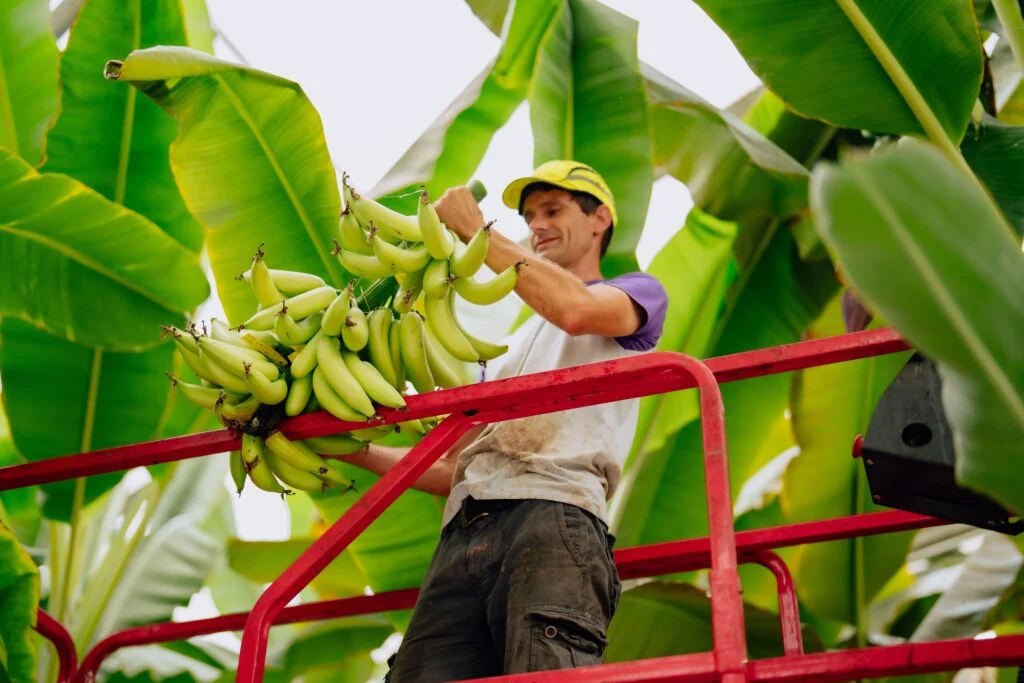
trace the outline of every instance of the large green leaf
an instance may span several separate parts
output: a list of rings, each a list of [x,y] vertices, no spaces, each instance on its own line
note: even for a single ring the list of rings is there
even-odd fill
[[[799,372],[793,384],[792,422],[800,453],[787,467],[781,497],[782,508],[788,522],[812,521],[879,510],[872,502],[862,464],[849,456],[855,436],[866,433],[877,400],[908,359],[909,352],[812,368]],[[907,532],[803,546],[792,568],[802,605],[823,617],[857,625],[866,605],[903,563],[914,534]],[[808,332],[810,338],[828,337],[845,333],[841,309],[841,297],[837,296]]]
[[[308,628],[294,640],[284,655],[284,671],[291,681],[300,677],[307,681],[311,675],[325,676],[329,681],[351,681],[361,683],[367,679],[366,663],[372,664],[368,653],[380,646],[393,631],[391,624],[379,614],[362,617],[344,619],[328,624],[315,625]],[[354,668],[363,673],[363,678],[356,678],[345,675]]]
[[[902,3],[885,0],[839,0],[830,3],[813,0],[761,0],[754,5],[723,0],[696,0],[729,36],[750,65],[769,87],[798,112],[842,127],[901,134],[921,133],[956,144],[963,135],[981,83],[983,56],[978,27],[970,4],[961,0],[936,0],[926,3]]]
[[[1020,179],[1024,176],[1024,126],[1007,125],[987,115],[982,124],[975,129],[969,130],[961,145],[963,156],[979,178],[988,188],[1005,216],[1019,234],[1024,234],[1024,193],[1021,189]]]
[[[668,295],[668,305],[662,337],[658,345],[659,350],[672,350],[698,357],[704,356],[719,310],[727,283],[728,267],[737,230],[735,223],[720,221],[693,207],[688,215],[684,226],[656,256],[647,271],[662,283]],[[646,454],[661,448],[666,439],[700,414],[695,391],[689,390],[648,397],[641,401],[635,440],[634,451]],[[632,478],[643,466],[639,464],[629,470],[627,477]]]
[[[709,602],[705,592],[690,585],[659,582],[651,582],[623,592],[618,609],[608,629],[608,646],[604,655],[608,662],[631,661],[656,657],[710,651],[712,647],[712,639]],[[779,616],[746,604],[745,611],[747,647],[751,658],[777,657],[783,654]],[[811,652],[822,649],[812,633],[805,630],[804,635],[805,651]]]
[[[980,547],[968,556],[959,575],[950,587],[942,593],[913,635],[911,640],[917,642],[971,637],[978,634],[990,612],[999,605],[1006,590],[1012,588],[1020,575],[1024,560],[1012,540],[1002,535],[992,532],[986,534]]]
[[[1024,439],[1024,354],[1020,354],[1020,341],[1024,333],[1024,254],[1018,240],[988,197],[931,146],[913,140],[897,148],[861,161],[817,168],[812,179],[812,203],[823,237],[837,255],[841,267],[867,303],[921,351],[937,361],[943,382],[942,400],[953,431],[957,457],[957,479],[964,484],[994,496],[1012,509],[1024,511],[1024,468],[1019,467],[1020,445]]]
[[[207,229],[207,246],[221,301],[231,323],[238,324],[256,310],[256,301],[248,284],[235,278],[249,266],[253,251],[264,241],[270,262],[274,267],[314,273],[341,287],[347,275],[330,252],[340,211],[340,193],[318,113],[297,84],[270,74],[225,62],[186,47],[158,47],[132,52],[123,62],[109,66],[108,77],[131,82],[173,115],[178,122],[179,134],[171,146],[171,166],[187,207]]]
[[[437,196],[449,187],[466,182],[479,164],[496,130],[504,125],[526,96],[538,47],[547,37],[549,25],[557,19],[560,0],[546,0],[539,2],[517,4],[507,29],[502,36],[502,46],[495,60],[483,70],[428,128],[370,192],[372,196],[408,194],[420,184],[425,184],[432,196]],[[387,199],[389,205],[410,214],[416,211],[415,196]]]
[[[150,440],[157,434],[168,396],[168,384],[162,373],[171,363],[173,344],[165,343],[141,353],[104,353],[40,332],[27,324],[11,317],[0,322],[0,371],[4,384],[4,399],[15,443],[19,451],[30,461]],[[75,483],[68,481],[43,486],[46,496],[44,512],[48,517],[66,521],[70,518]],[[87,478],[83,502],[89,502],[117,483],[123,474],[119,472]]]
[[[534,142],[534,159],[537,164],[553,159],[574,159],[593,166],[606,180],[615,198],[619,223],[602,266],[607,277],[637,269],[634,251],[644,225],[654,177],[648,108],[637,56],[637,25],[635,21],[593,0],[568,0],[562,3],[560,14],[538,56],[529,96]]]
[[[103,68],[108,58],[155,45],[183,45],[187,42],[180,0],[90,0],[82,8],[61,59],[61,111],[46,139],[44,171],[68,174],[112,200],[146,217],[192,251],[199,251],[203,241],[203,230],[186,208],[171,172],[168,149],[177,131],[172,117],[128,85],[112,86],[103,77]]]
[[[0,678],[17,683],[29,683],[35,680],[35,663],[36,655],[32,637],[32,628],[35,624],[40,591],[39,571],[35,565],[9,529],[0,524],[0,653],[5,655],[0,661]]]
[[[314,542],[315,538],[291,538],[287,541],[246,541],[238,539],[229,539],[227,547],[228,564],[238,574],[257,583],[269,583],[277,578]],[[363,594],[367,581],[361,569],[349,552],[344,552],[333,562],[312,582],[311,586],[324,598],[346,597]]]
[[[38,488],[34,486],[0,492],[0,522],[11,528],[15,535],[23,544],[30,545],[35,542],[41,519],[40,508],[37,502]],[[12,438],[6,412],[3,406],[3,395],[0,393],[0,467],[10,466],[23,463],[24,459],[17,451]]]
[[[38,163],[47,126],[57,107],[57,71],[58,51],[50,26],[49,3],[45,0],[8,0],[0,6],[0,145],[34,165]]]
[[[79,343],[115,350],[139,350],[156,344],[160,334],[159,325],[180,320],[181,312],[191,310],[205,299],[210,291],[195,254],[185,249],[145,218],[111,202],[70,177],[58,174],[38,174],[24,161],[0,149],[0,313],[23,320]]]

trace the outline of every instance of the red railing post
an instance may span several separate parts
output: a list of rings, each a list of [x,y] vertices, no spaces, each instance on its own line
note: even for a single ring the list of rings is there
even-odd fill
[[[39,608],[37,615],[36,631],[52,643],[56,651],[59,663],[57,683],[68,683],[75,673],[77,658],[76,647],[70,634],[63,625],[43,610]]]
[[[759,564],[772,572],[776,580],[780,621],[784,652],[785,656],[799,655],[803,653],[802,633],[799,612],[798,600],[792,576],[784,560],[776,553],[770,550],[763,549],[742,555],[743,561]]]

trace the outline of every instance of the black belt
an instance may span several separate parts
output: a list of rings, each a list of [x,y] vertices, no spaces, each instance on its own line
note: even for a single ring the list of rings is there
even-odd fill
[[[475,499],[471,497],[467,497],[463,502],[459,514],[459,518],[462,526],[467,527],[479,519],[487,516],[495,512],[511,508],[523,502],[522,500],[505,499],[483,500]]]

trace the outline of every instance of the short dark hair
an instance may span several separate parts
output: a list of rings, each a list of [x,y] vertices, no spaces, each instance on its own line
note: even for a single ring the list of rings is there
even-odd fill
[[[529,195],[535,192],[558,190],[569,193],[585,215],[593,215],[603,203],[591,194],[581,191],[569,190],[547,182],[535,182],[526,186],[522,192],[519,204],[518,212],[522,216],[522,207]],[[609,227],[603,234],[599,257],[604,257],[611,241],[614,228],[614,221],[611,221]]]

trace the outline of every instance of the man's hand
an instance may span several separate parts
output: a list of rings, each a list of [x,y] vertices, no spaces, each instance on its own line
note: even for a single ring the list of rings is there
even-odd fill
[[[467,242],[484,224],[484,217],[476,201],[468,187],[460,186],[448,189],[442,197],[433,204],[441,222],[457,234],[462,241]]]

